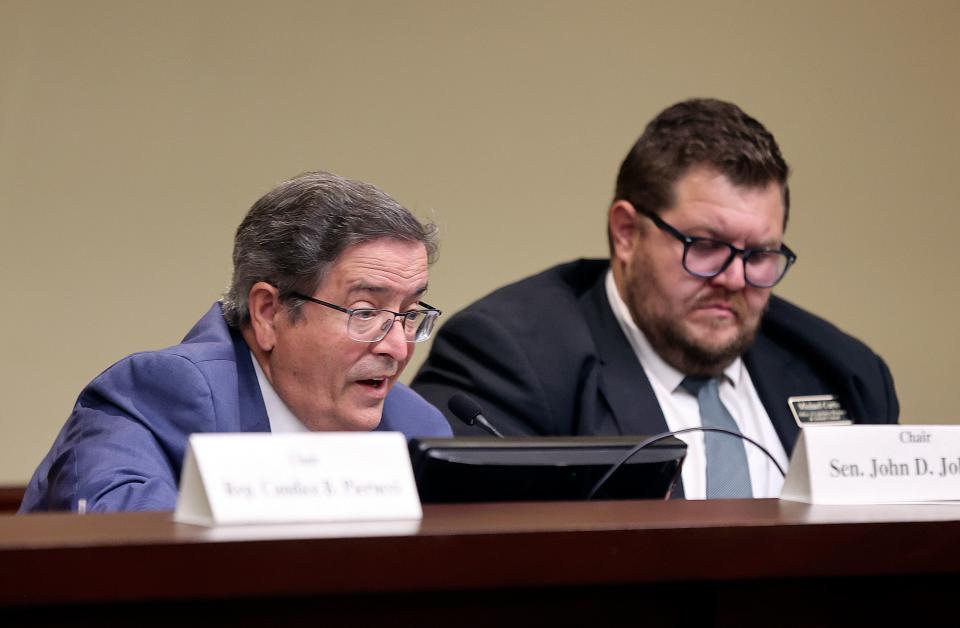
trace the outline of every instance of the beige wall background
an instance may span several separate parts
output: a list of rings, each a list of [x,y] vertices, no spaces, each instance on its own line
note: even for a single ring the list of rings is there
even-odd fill
[[[451,312],[502,284],[576,256],[605,255],[604,216],[620,161],[646,122],[667,104],[694,95],[734,100],[774,131],[792,168],[793,208],[788,240],[801,259],[779,291],[864,340],[886,358],[894,373],[906,422],[957,422],[955,373],[959,370],[957,148],[960,144],[960,3],[951,0],[762,2],[512,1],[185,2],[0,0],[0,328],[4,333],[0,375],[0,483],[24,483],[58,431],[84,383],[128,352],[175,344],[229,281],[232,232],[252,202],[281,179],[318,167],[373,182],[443,229],[443,248],[432,275],[429,302]]]

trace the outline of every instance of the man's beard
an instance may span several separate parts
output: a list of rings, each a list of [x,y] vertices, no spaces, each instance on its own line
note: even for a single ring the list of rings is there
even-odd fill
[[[714,291],[697,297],[688,311],[693,311],[697,305],[721,299],[731,305],[739,326],[737,335],[728,342],[721,345],[707,344],[691,335],[684,326],[685,319],[658,313],[643,300],[656,293],[648,289],[646,283],[634,279],[626,281],[626,302],[634,320],[658,355],[683,374],[714,377],[718,375],[753,344],[762,314],[752,321],[748,320],[750,313],[742,294],[732,294]],[[728,325],[716,324],[717,330]]]

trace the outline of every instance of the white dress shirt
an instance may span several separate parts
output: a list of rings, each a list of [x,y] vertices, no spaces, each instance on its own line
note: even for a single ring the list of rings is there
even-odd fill
[[[256,358],[251,351],[251,356],[264,403],[272,433],[284,433],[309,432],[308,428],[299,421],[277,394],[268,379],[263,372]]]
[[[685,375],[664,361],[655,351],[644,334],[636,325],[614,282],[612,271],[608,271],[605,282],[607,296],[616,319],[630,343],[652,386],[664,415],[669,431],[701,426],[698,399],[680,386]],[[786,470],[787,457],[782,444],[758,396],[750,376],[741,359],[737,359],[724,370],[719,389],[720,397],[743,435],[752,438],[768,450]],[[706,499],[706,467],[703,432],[691,432],[677,437],[687,443],[688,449],[681,476],[686,499]],[[744,440],[754,497],[778,497],[783,483],[781,474],[763,452]]]

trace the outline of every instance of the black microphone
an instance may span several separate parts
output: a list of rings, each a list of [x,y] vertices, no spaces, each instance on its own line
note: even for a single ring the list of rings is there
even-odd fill
[[[470,397],[462,393],[455,393],[448,401],[448,407],[455,416],[468,425],[472,426],[477,425],[490,434],[496,437],[503,438],[503,434],[491,425],[487,419],[483,416],[481,407]]]

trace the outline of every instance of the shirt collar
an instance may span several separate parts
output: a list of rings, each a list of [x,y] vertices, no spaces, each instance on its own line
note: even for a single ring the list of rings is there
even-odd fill
[[[635,323],[626,304],[621,297],[613,277],[612,268],[606,273],[605,286],[608,300],[616,318],[639,360],[649,375],[654,378],[668,391],[676,392],[686,375],[669,364],[655,351],[643,332]],[[744,374],[742,358],[738,357],[723,371],[725,380],[735,387],[739,385]]]
[[[254,367],[272,432],[273,433],[307,432],[308,428],[300,422],[279,396],[262,370],[255,355],[251,353],[251,357]]]

